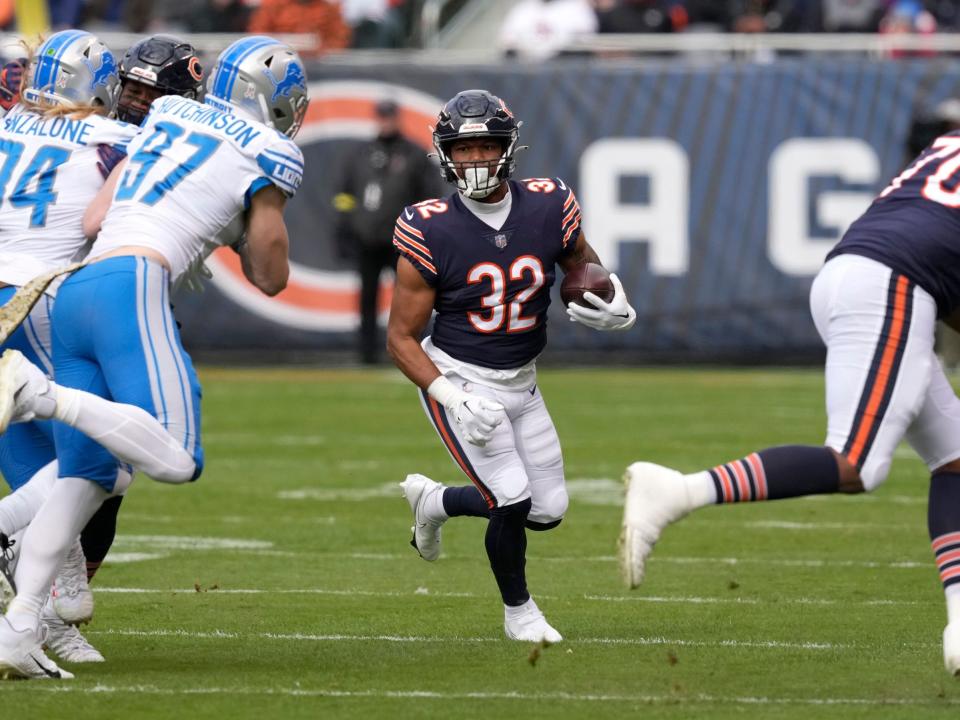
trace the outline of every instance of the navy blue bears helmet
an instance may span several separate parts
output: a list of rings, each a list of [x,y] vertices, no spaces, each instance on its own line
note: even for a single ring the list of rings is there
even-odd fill
[[[121,85],[134,81],[156,88],[166,94],[198,99],[202,92],[202,70],[196,50],[192,45],[171,35],[157,34],[142,40],[130,47],[120,62],[119,73]],[[125,104],[117,104],[117,118],[123,121],[138,125],[142,123],[146,112]]]
[[[510,177],[515,168],[514,154],[518,149],[519,130],[520,124],[500,98],[485,90],[475,89],[460,92],[447,102],[441,110],[433,134],[433,143],[440,161],[441,171],[445,180],[455,184],[460,192],[470,198],[482,198],[493,192],[502,182]],[[465,163],[455,164],[450,158],[450,147],[454,141],[466,138],[479,138],[493,137],[500,141],[503,151],[494,173],[490,173],[486,164]]]

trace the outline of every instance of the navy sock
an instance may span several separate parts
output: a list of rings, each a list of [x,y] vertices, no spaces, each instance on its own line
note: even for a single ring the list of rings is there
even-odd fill
[[[490,519],[485,537],[485,543],[488,557],[505,605],[512,606],[521,605],[531,598],[526,587],[525,570],[525,560],[526,542],[525,523],[532,505],[531,500],[527,499],[519,503],[493,509],[490,513]]]
[[[945,588],[960,582],[960,473],[951,473],[945,472],[932,475],[929,494],[928,511],[928,528],[942,583]]]
[[[837,462],[830,448],[792,445],[771,448],[754,453],[745,458],[721,465],[709,470],[716,490],[718,503],[781,499],[808,495],[838,492],[840,479]]]
[[[450,517],[464,516],[481,517],[489,518],[491,513],[489,506],[479,490],[473,485],[455,487],[449,487],[444,490],[442,498],[444,510]]]
[[[106,500],[92,517],[82,531],[80,536],[81,544],[86,561],[88,581],[92,578],[102,563],[114,541],[117,524],[117,517],[123,496],[116,496]]]

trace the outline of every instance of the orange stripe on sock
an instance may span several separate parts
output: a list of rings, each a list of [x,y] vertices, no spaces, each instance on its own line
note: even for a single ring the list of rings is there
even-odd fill
[[[847,458],[852,465],[858,466],[865,448],[867,439],[878,420],[877,413],[884,394],[891,379],[890,373],[900,340],[905,321],[906,292],[910,280],[901,275],[897,280],[894,299],[893,315],[889,335],[880,362],[877,374],[863,416]]]
[[[725,464],[717,467],[718,475],[720,475],[724,491],[724,496],[723,501],[728,503],[733,502],[734,498],[732,479],[727,470]]]
[[[757,454],[753,453],[746,458],[751,467],[757,487],[757,500],[765,500],[767,497],[767,487],[765,475],[762,462]]]
[[[740,502],[748,502],[751,498],[750,484],[745,472],[740,466],[739,461],[735,461],[730,464],[736,477],[737,482],[740,490]]]
[[[960,576],[960,565],[940,572],[941,581],[944,582]]]
[[[945,546],[960,542],[960,532],[953,532],[938,537],[932,541],[932,546],[935,553]]]
[[[960,560],[960,550],[955,550],[943,554],[936,557],[936,561],[939,566],[943,566],[945,564],[956,560]]]

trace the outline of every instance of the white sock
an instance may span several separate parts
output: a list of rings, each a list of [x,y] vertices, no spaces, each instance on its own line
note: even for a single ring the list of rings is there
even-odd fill
[[[509,619],[513,619],[522,616],[531,610],[537,611],[538,607],[531,596],[526,602],[518,606],[514,606],[504,605],[505,611],[505,616]]]
[[[683,476],[686,486],[688,496],[694,508],[703,507],[707,505],[715,504],[717,501],[716,489],[709,472],[704,471]]]
[[[41,610],[49,594],[51,585],[70,547],[84,527],[109,494],[95,483],[78,478],[61,478],[56,482],[50,495],[41,507],[24,534],[14,582],[18,591],[6,614],[12,626],[18,630],[37,629]]]
[[[947,610],[948,623],[960,622],[960,584],[953,584],[945,589],[945,594]]]
[[[31,521],[49,494],[58,473],[58,463],[53,461],[38,471],[23,485],[14,492],[0,499],[0,532],[9,536],[26,527]]]
[[[441,487],[439,490],[431,494],[426,500],[424,504],[424,510],[429,518],[437,522],[444,522],[450,518],[446,512],[443,503],[443,495],[445,488]]]
[[[91,393],[56,385],[57,405],[54,418],[82,432],[102,445],[121,461],[132,465],[155,480],[174,483],[182,483],[191,480],[196,469],[195,460],[160,423],[156,418],[137,406],[109,401]]]

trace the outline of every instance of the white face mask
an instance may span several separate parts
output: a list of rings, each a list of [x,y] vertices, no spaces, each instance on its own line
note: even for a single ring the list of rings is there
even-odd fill
[[[472,199],[481,199],[490,195],[500,186],[502,181],[499,175],[504,163],[502,155],[492,174],[489,165],[461,168],[457,169],[457,188],[465,196]]]

